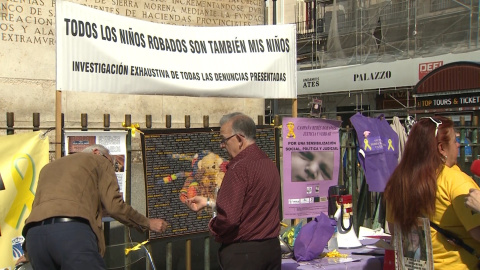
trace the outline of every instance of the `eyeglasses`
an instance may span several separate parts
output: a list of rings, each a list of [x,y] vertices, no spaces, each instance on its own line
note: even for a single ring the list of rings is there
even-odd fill
[[[226,138],[223,138],[220,142],[221,145],[226,143],[228,140],[237,135],[238,134],[233,134],[233,135]]]
[[[434,118],[430,117],[425,117],[431,120],[432,122],[436,124],[435,132],[435,136],[436,138],[438,131],[438,127],[443,123],[439,120],[435,120]]]

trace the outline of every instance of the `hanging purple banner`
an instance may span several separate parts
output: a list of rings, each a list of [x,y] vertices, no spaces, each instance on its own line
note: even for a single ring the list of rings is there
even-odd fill
[[[392,128],[382,115],[376,118],[368,117],[358,113],[349,118],[354,127],[357,135],[360,151],[359,149],[358,160],[361,166],[364,171],[369,191],[378,192],[383,192],[390,176],[398,164],[399,148],[399,139],[398,135]]]
[[[319,119],[315,118],[291,118],[285,117],[282,124],[283,148],[283,219],[291,219],[313,217],[318,216],[322,211],[327,215],[328,207],[328,190],[330,186],[338,184],[340,157],[339,128],[341,121]]]

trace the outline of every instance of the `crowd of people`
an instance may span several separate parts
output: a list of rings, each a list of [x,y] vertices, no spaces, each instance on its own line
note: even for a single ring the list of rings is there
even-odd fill
[[[404,251],[405,255],[416,260],[426,260],[424,230],[417,227],[417,218],[422,217],[439,226],[442,230],[431,228],[431,249],[435,269],[476,269],[479,260],[475,253],[461,246],[454,245],[443,231],[450,232],[475,251],[480,251],[480,189],[472,178],[460,170],[457,164],[459,144],[456,140],[453,122],[448,118],[437,116],[419,119],[410,131],[401,160],[389,179],[384,194],[387,210],[387,220],[392,236],[399,231],[409,235],[408,244]],[[68,265],[68,269],[106,269],[102,258],[105,248],[101,220],[103,207],[114,218],[126,225],[144,231],[164,232],[170,224],[159,218],[146,218],[124,202],[119,190],[109,150],[100,145],[92,145],[82,152],[61,158],[45,166],[41,171],[35,198],[30,215],[26,220],[23,232],[25,236],[25,251],[34,269],[61,269]],[[221,269],[281,269],[281,251],[278,237],[280,230],[281,179],[277,167],[255,143],[256,126],[253,119],[243,113],[231,113],[220,119],[220,147],[226,150],[230,159],[220,188],[215,198],[200,195],[183,199],[184,204],[194,211],[199,211],[207,207],[215,210],[216,215],[210,221],[208,226],[211,233],[221,245],[218,254]],[[331,180],[333,153],[298,152],[298,158],[292,154],[292,181]],[[293,166],[294,158],[298,159],[298,165]],[[293,167],[301,168],[297,173]]]

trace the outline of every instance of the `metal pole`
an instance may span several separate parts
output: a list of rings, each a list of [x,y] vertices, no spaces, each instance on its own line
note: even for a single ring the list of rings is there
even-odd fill
[[[62,115],[61,110],[62,112],[61,105],[61,91],[56,90],[56,95],[55,113],[56,125],[56,129],[55,142],[56,140],[55,149],[55,155],[56,159],[57,159],[61,158],[62,154]]]

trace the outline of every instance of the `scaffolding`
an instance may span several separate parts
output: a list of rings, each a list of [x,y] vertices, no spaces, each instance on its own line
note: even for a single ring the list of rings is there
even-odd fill
[[[479,22],[480,0],[389,0],[314,0],[312,1],[298,1],[296,5],[297,43],[297,61],[299,70],[317,69],[377,62],[389,62],[403,59],[432,56],[450,53],[466,52],[479,49]]]

